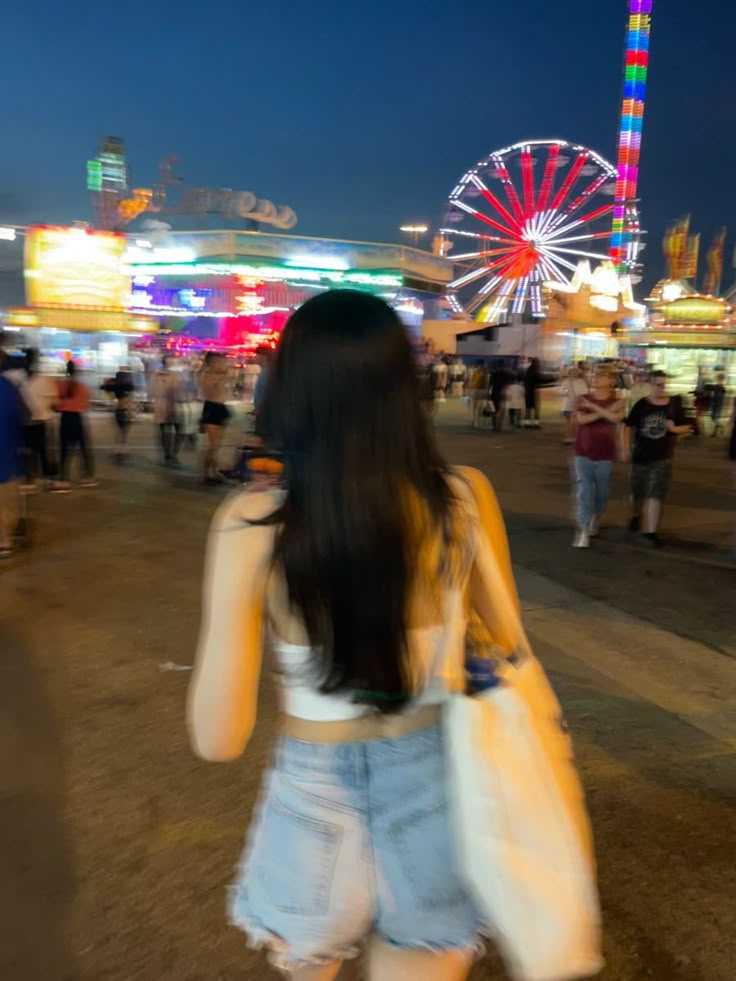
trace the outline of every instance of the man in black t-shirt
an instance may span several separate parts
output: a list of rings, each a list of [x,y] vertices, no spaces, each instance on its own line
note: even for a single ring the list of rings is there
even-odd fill
[[[631,480],[632,514],[630,525],[631,531],[639,531],[643,524],[644,537],[656,548],[662,544],[657,533],[663,504],[671,482],[672,458],[677,436],[689,432],[691,428],[686,421],[680,400],[667,396],[665,372],[655,371],[651,377],[651,394],[633,406],[625,422],[624,435],[624,456],[631,459]]]

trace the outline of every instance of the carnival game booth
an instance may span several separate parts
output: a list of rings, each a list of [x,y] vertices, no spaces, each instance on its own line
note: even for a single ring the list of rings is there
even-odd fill
[[[646,300],[650,312],[645,322],[627,328],[621,335],[621,355],[637,359],[664,370],[671,376],[674,389],[683,392],[695,389],[699,374],[709,376],[723,371],[727,377],[727,387],[731,388],[736,382],[736,325],[733,318],[733,308],[727,300],[713,296],[693,292],[686,281],[661,281]]]
[[[545,314],[541,346],[541,358],[549,365],[560,365],[590,358],[597,359],[618,357],[621,332],[628,326],[633,327],[644,323],[645,307],[634,301],[629,276],[620,276],[611,262],[603,262],[593,271],[588,260],[581,260],[570,283],[549,281],[544,284]]]
[[[248,354],[260,344],[274,344],[290,312],[315,293],[334,288],[363,289],[383,298],[393,305],[415,338],[419,336],[426,309],[442,295],[452,275],[452,265],[443,258],[417,249],[400,246],[243,231],[168,231],[162,234],[130,236],[125,261],[132,278],[130,311],[159,317],[162,330]]]
[[[128,361],[141,336],[154,334],[158,330],[157,318],[129,312],[131,280],[123,259],[127,246],[126,238],[122,234],[77,227],[30,226],[25,233],[24,270],[27,306],[9,310],[4,319],[5,328],[16,329],[25,345],[37,347],[43,352],[49,365],[62,371],[67,360],[72,357],[86,370],[100,376],[110,374]]]

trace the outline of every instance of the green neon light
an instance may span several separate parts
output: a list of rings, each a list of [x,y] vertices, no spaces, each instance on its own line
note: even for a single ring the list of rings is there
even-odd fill
[[[133,262],[130,264],[133,275],[167,276],[200,275],[226,276],[231,275],[242,275],[256,278],[266,281],[281,281],[285,280],[302,282],[391,287],[402,287],[404,278],[399,274],[384,272],[368,272],[270,266],[254,266],[243,264],[219,263],[188,263],[162,264],[150,263],[140,264]]]
[[[100,162],[97,160],[90,160],[87,164],[87,184],[88,190],[95,191],[101,190],[102,186],[102,168]]]

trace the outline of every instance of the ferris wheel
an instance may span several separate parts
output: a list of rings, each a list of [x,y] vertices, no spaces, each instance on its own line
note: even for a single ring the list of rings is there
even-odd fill
[[[448,287],[447,298],[452,309],[481,323],[493,324],[515,315],[530,314],[534,317],[544,316],[542,285],[545,281],[569,282],[581,258],[608,260],[617,176],[616,167],[590,149],[558,140],[523,141],[490,154],[465,173],[450,195],[441,233],[443,253],[455,264],[455,277]]]

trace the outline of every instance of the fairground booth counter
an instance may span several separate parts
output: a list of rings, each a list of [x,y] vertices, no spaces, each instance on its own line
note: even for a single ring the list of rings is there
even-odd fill
[[[708,377],[723,371],[726,375],[729,389],[736,383],[736,324],[733,318],[733,308],[727,299],[696,293],[686,281],[667,280],[659,282],[647,299],[648,315],[644,322],[629,326],[621,332],[619,349],[621,356],[633,358],[666,371],[673,378],[673,387],[680,391],[694,390],[699,372]]]
[[[125,259],[131,276],[130,311],[156,317],[170,344],[219,346],[249,356],[258,344],[274,345],[290,313],[312,295],[328,289],[347,288],[368,291],[387,300],[399,313],[413,337],[419,338],[424,314],[439,300],[453,273],[449,261],[421,250],[397,245],[356,242],[247,231],[178,231],[159,236],[132,235]]]
[[[37,347],[44,353],[47,367],[61,372],[67,359],[74,358],[85,370],[101,375],[110,374],[128,360],[131,351],[145,337],[151,337],[159,330],[156,318],[130,311],[130,275],[124,260],[128,245],[125,234],[105,231],[93,231],[83,227],[31,226],[25,230],[24,272],[27,307],[8,309],[3,319],[3,328],[16,333],[19,344]]]
[[[588,359],[616,358],[620,352],[620,339],[625,330],[643,325],[645,321],[645,307],[634,300],[629,276],[620,276],[611,262],[605,261],[592,270],[589,260],[580,261],[570,282],[552,281],[544,283],[543,292],[545,307],[540,355],[547,365],[555,366]]]

